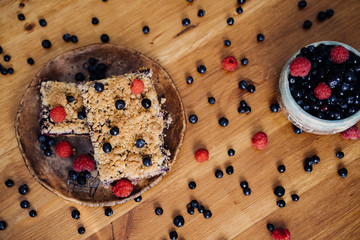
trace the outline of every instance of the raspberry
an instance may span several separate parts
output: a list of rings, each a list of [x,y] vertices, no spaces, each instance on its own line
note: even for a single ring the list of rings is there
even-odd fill
[[[208,150],[204,149],[198,149],[195,154],[195,157],[196,161],[201,163],[207,161],[209,158],[209,154]]]
[[[79,156],[73,161],[73,169],[77,172],[81,172],[86,170],[90,172],[94,170],[94,168],[95,164],[93,160],[90,156],[86,154],[83,154]]]
[[[261,150],[266,148],[268,143],[267,135],[265,133],[261,132],[257,132],[252,138],[252,144],[254,148],[259,149]]]
[[[339,64],[343,63],[348,59],[349,55],[349,53],[347,49],[342,46],[336,46],[332,48],[330,52],[331,59],[334,63]]]
[[[144,89],[144,85],[143,81],[142,81],[138,79],[134,79],[132,83],[131,84],[131,92],[134,94],[138,94],[142,93],[143,89]]]
[[[289,230],[287,229],[277,229],[272,232],[272,236],[273,240],[291,240],[291,236]]]
[[[69,158],[72,154],[72,148],[71,144],[67,141],[60,141],[56,146],[56,150],[55,150],[57,155],[62,158]]]
[[[59,106],[55,107],[50,111],[50,117],[54,122],[59,123],[65,120],[67,114],[66,113],[65,109],[63,107]]]
[[[332,93],[330,88],[326,83],[322,82],[320,82],[317,86],[314,91],[315,97],[321,100],[327,99],[331,96],[331,92]]]
[[[238,63],[235,57],[231,56],[229,56],[225,58],[224,59],[222,63],[222,67],[226,70],[231,72],[235,71],[238,65]]]
[[[125,198],[123,197],[128,197],[131,193],[133,189],[133,187],[129,180],[123,179],[119,179],[121,180],[117,181],[116,185],[112,187],[112,190],[115,195],[115,196]]]
[[[305,77],[309,72],[311,69],[311,63],[307,58],[303,57],[296,57],[290,64],[290,74],[295,77],[297,76],[301,77]]]
[[[360,131],[357,126],[354,126],[350,127],[350,128],[346,130],[341,133],[343,137],[343,138],[348,139],[355,140],[360,138]]]

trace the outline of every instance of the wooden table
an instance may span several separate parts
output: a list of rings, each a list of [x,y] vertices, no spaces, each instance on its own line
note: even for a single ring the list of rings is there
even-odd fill
[[[282,65],[296,50],[309,43],[324,40],[342,41],[360,50],[359,12],[360,4],[358,0],[331,1],[327,0],[308,1],[308,6],[300,11],[297,6],[297,0],[249,1],[242,6],[244,11],[241,15],[236,13],[237,1],[217,1],[195,0],[191,3],[184,0],[170,1],[111,0],[104,2],[100,0],[84,1],[61,0],[47,1],[12,1],[0,1],[0,44],[4,54],[11,55],[11,62],[0,61],[3,66],[16,69],[13,75],[1,76],[0,107],[0,180],[0,220],[5,220],[9,227],[4,231],[0,231],[0,239],[168,239],[169,232],[175,228],[172,222],[174,216],[181,214],[185,219],[185,226],[176,229],[181,239],[272,239],[265,225],[270,222],[278,228],[289,228],[294,239],[360,239],[360,150],[358,141],[345,140],[338,134],[330,136],[319,136],[306,133],[295,135],[290,124],[282,113],[271,113],[268,106],[276,101],[276,89]],[[42,66],[57,55],[77,47],[99,42],[102,33],[110,35],[110,43],[126,46],[141,52],[158,61],[172,77],[182,97],[187,115],[194,113],[199,117],[198,123],[188,125],[183,145],[173,170],[155,187],[143,195],[140,204],[133,201],[113,207],[114,213],[111,217],[104,216],[104,208],[94,208],[71,204],[51,193],[34,180],[25,166],[17,145],[14,128],[14,122],[19,103],[29,83]],[[240,58],[247,57],[250,63],[232,73],[225,72],[221,67],[221,60],[229,54]],[[206,219],[200,214],[189,215],[185,207],[192,199],[196,199],[213,213],[212,218]],[[251,135],[260,130],[268,133],[269,147],[262,151],[251,148]],[[320,155],[321,161],[310,174],[303,171],[303,159],[314,154]],[[277,208],[273,188],[280,183],[287,190],[284,199],[287,204],[285,208]],[[201,164],[194,161],[194,150],[205,146],[210,152],[210,161]],[[250,94],[238,89],[238,82],[243,79],[251,80],[256,85],[256,93]],[[316,20],[317,12],[330,8],[335,9],[335,16],[321,23]],[[28,210],[20,209],[19,202],[28,198],[32,208],[37,209],[37,218],[29,218]],[[233,165],[235,172],[220,179],[215,179],[214,170],[220,167],[224,172],[227,165]],[[249,115],[239,115],[237,108],[242,98],[253,108]],[[249,196],[244,196],[239,185],[241,180],[247,180],[253,193]],[[61,39],[64,33],[77,34],[79,43],[66,43]],[[23,183],[27,183],[31,189],[27,195],[21,196],[16,189]],[[349,170],[349,176],[343,179],[338,176],[337,170],[341,164]],[[226,116],[230,122],[229,127],[221,128],[216,121],[222,116]],[[195,67],[201,63],[208,67],[205,75],[198,74]],[[81,211],[81,218],[77,220],[71,218],[71,212],[75,207]],[[314,23],[310,30],[302,30],[302,24],[307,18]],[[42,49],[41,42],[44,38],[52,41],[51,49]],[[15,181],[15,187],[6,188],[4,183],[9,177]],[[186,17],[191,20],[191,25],[185,29],[180,22]],[[340,160],[335,157],[335,150],[342,150],[346,156]],[[154,210],[159,205],[165,210],[162,216],[155,215]],[[280,162],[286,166],[286,172],[282,174],[276,171]],[[191,191],[187,185],[190,180],[196,181],[198,187]],[[186,75],[193,75],[194,83],[188,86],[185,80]],[[260,43],[255,40],[258,33],[265,34],[265,41]],[[87,229],[85,235],[77,235],[78,226],[83,226]],[[291,201],[290,193],[296,193],[301,197],[298,202]],[[39,18],[46,18],[48,25],[42,28],[38,22]],[[230,147],[236,150],[235,156],[228,158],[227,151]],[[207,12],[203,18],[196,17],[200,7]],[[145,25],[150,26],[150,34],[144,35],[141,28]],[[95,26],[91,24],[91,17],[98,17],[101,22]],[[227,17],[233,17],[235,21],[233,27],[226,24]],[[206,101],[210,95],[217,99],[213,106]],[[26,18],[23,22],[17,19],[17,13],[24,13]],[[28,57],[34,58],[35,63],[32,67],[26,63]],[[224,39],[231,39],[231,47],[224,47]]]

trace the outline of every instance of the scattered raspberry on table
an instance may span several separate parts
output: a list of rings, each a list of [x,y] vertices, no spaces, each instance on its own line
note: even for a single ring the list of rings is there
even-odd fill
[[[235,71],[238,65],[238,62],[235,57],[231,56],[227,56],[226,59],[225,57],[222,63],[222,67],[226,70],[231,72]]]
[[[252,138],[252,146],[257,149],[261,150],[266,148],[268,144],[268,140],[267,135],[263,132],[257,132]]]
[[[208,150],[204,149],[198,149],[195,154],[195,157],[196,161],[201,163],[207,161],[209,158],[209,154]]]
[[[348,139],[355,140],[360,138],[360,131],[357,126],[354,126],[350,127],[350,128],[346,130],[341,133],[343,137],[343,138]]]

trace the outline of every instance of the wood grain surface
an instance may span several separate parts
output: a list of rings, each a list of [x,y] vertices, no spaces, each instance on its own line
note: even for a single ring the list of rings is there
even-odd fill
[[[0,97],[0,182],[0,220],[6,220],[8,227],[0,233],[1,239],[168,239],[169,231],[176,229],[181,239],[272,239],[265,225],[270,222],[276,226],[289,228],[293,239],[360,239],[360,154],[359,141],[344,140],[340,135],[319,136],[306,133],[295,135],[290,124],[282,113],[271,113],[268,106],[276,100],[276,89],[282,65],[298,49],[310,43],[323,40],[341,41],[360,50],[359,10],[360,4],[358,0],[331,1],[327,0],[309,0],[306,9],[298,10],[297,0],[279,1],[248,0],[243,6],[244,13],[236,14],[237,0],[225,1],[195,0],[191,3],[184,0],[156,1],[128,0],[104,2],[100,0],[76,1],[71,0],[37,1],[33,0],[23,1],[24,7],[19,6],[20,0],[2,0],[0,4],[0,44],[3,49],[0,62],[4,67],[14,67],[14,75],[0,75],[1,86]],[[104,208],[93,208],[72,204],[58,197],[38,184],[26,168],[18,148],[14,128],[15,116],[21,99],[27,87],[36,74],[49,60],[66,51],[99,42],[102,33],[107,33],[110,38],[110,43],[132,48],[158,61],[172,77],[181,95],[187,116],[194,113],[200,118],[196,124],[188,124],[183,145],[172,171],[155,187],[144,194],[140,203],[132,201],[113,207],[114,213],[111,217],[104,216]],[[228,55],[233,55],[239,58],[247,57],[250,63],[229,74],[221,69],[221,60]],[[186,206],[192,199],[196,199],[213,213],[212,218],[206,219],[200,214],[189,215],[186,211]],[[267,132],[269,139],[268,148],[262,151],[254,150],[251,146],[251,136],[258,131]],[[303,171],[303,159],[317,153],[322,160],[310,174]],[[281,184],[286,190],[285,199],[287,206],[281,209],[277,207],[273,188]],[[196,149],[204,146],[211,152],[209,161],[202,164],[195,162],[193,155]],[[238,81],[246,79],[256,84],[256,92],[252,95],[238,88]],[[236,110],[241,99],[246,100],[253,110],[249,115],[240,115]],[[333,8],[336,15],[320,23],[316,19],[317,12]],[[215,179],[214,172],[218,167],[224,170],[230,163],[236,171],[219,179]],[[253,193],[245,198],[239,185],[241,180],[247,180]],[[185,217],[185,225],[181,228],[175,228],[171,221],[178,213]],[[79,43],[66,43],[61,39],[64,33],[77,34]],[[25,182],[30,186],[30,192],[24,196],[19,194],[17,188]],[[349,172],[348,177],[343,179],[336,174],[340,166],[345,166]],[[217,122],[223,115],[231,121],[226,128],[220,127]],[[207,67],[207,74],[201,75],[196,72],[196,66],[201,63]],[[46,50],[40,46],[43,39],[51,39],[52,47]],[[313,22],[312,29],[302,30],[302,22],[307,19]],[[82,213],[79,220],[71,219],[71,211],[76,208]],[[20,201],[26,199],[31,203],[29,209],[19,208]],[[8,188],[3,184],[8,177],[15,181],[15,187]],[[280,174],[276,169],[280,162],[286,166],[286,173]],[[191,25],[185,29],[180,22],[186,17],[191,20]],[[335,157],[335,150],[342,150],[346,156],[340,160]],[[165,210],[162,216],[155,215],[154,210],[159,205]],[[187,186],[190,180],[196,181],[198,187],[191,191]],[[255,37],[259,33],[265,34],[265,42],[258,43]],[[185,80],[186,75],[193,75],[194,83],[188,86]],[[31,219],[27,212],[35,208],[39,216]],[[290,193],[296,193],[301,197],[298,202],[291,201]],[[46,27],[39,26],[38,18],[45,18],[48,23]],[[226,151],[231,147],[235,149],[235,156],[229,158]],[[203,18],[196,17],[200,7],[207,12]],[[145,25],[150,26],[150,34],[144,35],[141,28]],[[228,17],[234,17],[234,26],[228,26],[225,22]],[[85,235],[77,235],[78,226],[85,226]],[[98,17],[101,22],[95,26],[91,24],[91,17]],[[217,99],[213,106],[206,101],[210,95]],[[32,67],[25,62],[28,57],[34,58],[35,63]],[[11,62],[4,62],[1,58],[6,54],[11,55]],[[17,13],[24,13],[26,21],[18,21]],[[232,45],[226,48],[223,43],[225,39],[231,39]]]

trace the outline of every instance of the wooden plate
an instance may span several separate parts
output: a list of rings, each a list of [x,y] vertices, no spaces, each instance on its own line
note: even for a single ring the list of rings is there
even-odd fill
[[[110,188],[104,187],[101,183],[93,188],[87,187],[80,188],[69,185],[67,180],[68,172],[72,167],[72,161],[74,157],[67,159],[62,159],[53,154],[49,157],[44,156],[37,139],[40,132],[40,112],[41,104],[39,88],[39,83],[44,80],[53,80],[71,82],[75,82],[75,73],[80,72],[87,73],[83,66],[90,57],[95,57],[101,62],[108,64],[107,77],[135,71],[142,67],[152,68],[153,72],[153,81],[159,97],[163,95],[168,99],[163,107],[173,119],[170,129],[166,130],[165,145],[171,152],[170,167],[173,165],[183,140],[186,124],[183,105],[179,93],[167,72],[157,63],[153,60],[138,52],[124,47],[107,44],[94,44],[67,52],[50,61],[35,77],[28,88],[20,104],[16,119],[15,128],[19,147],[26,165],[30,172],[39,183],[50,191],[69,201],[89,206],[109,206],[123,203],[141,195],[155,185],[164,177],[166,173],[149,179],[143,180],[136,185],[131,195],[126,198],[116,198]],[[93,150],[88,136],[58,136],[55,141],[66,139],[76,148],[77,154],[88,153]]]

